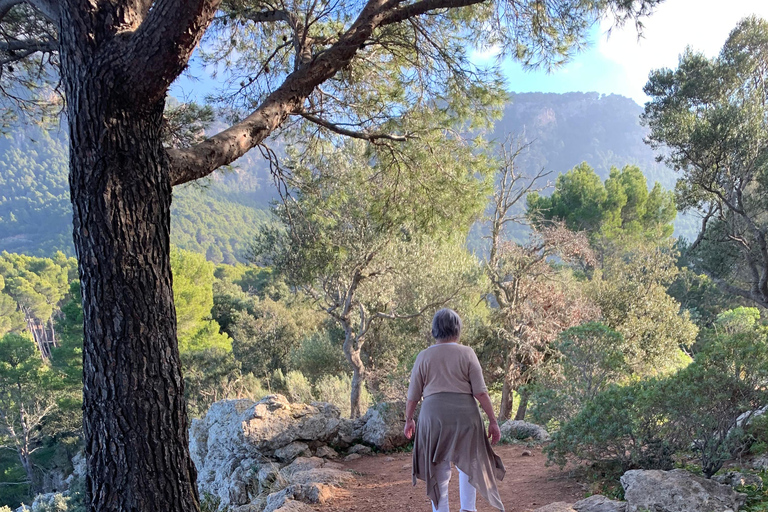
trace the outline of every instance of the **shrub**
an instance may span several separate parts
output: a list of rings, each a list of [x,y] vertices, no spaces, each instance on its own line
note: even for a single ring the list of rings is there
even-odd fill
[[[339,408],[343,417],[350,417],[351,411],[350,397],[351,393],[351,377],[345,374],[340,376],[335,376],[327,375],[321,378],[315,385],[315,389],[318,400],[324,401],[332,404]],[[363,386],[361,392],[361,405],[364,412],[370,406],[371,400],[367,388]]]
[[[299,370],[314,383],[324,375],[336,375],[347,371],[348,366],[343,354],[341,344],[334,344],[329,331],[321,331],[305,339],[293,355],[292,360],[293,367]]]
[[[299,403],[308,403],[314,400],[312,393],[312,388],[308,379],[299,371],[292,371],[288,372],[284,379],[284,385],[288,396],[291,401]]]
[[[626,380],[631,371],[625,359],[625,343],[622,335],[599,322],[589,322],[563,331],[554,345],[555,353],[544,369],[543,377],[539,379],[540,383],[532,388],[533,407],[531,413],[535,423],[546,424],[552,421],[563,422],[573,417],[582,407],[583,403],[592,399],[611,384]]]
[[[555,434],[549,452],[550,459],[563,466],[569,457],[581,460],[617,463],[623,470],[635,468],[662,469],[671,467],[673,453],[692,451],[700,460],[704,476],[711,477],[731,457],[745,452],[755,440],[747,427],[754,412],[768,402],[768,346],[764,335],[756,330],[719,336],[705,347],[692,364],[670,377],[644,380],[624,387],[614,387],[598,395],[578,414]]]
[[[618,465],[621,472],[634,468],[657,469],[670,469],[675,465],[672,456],[675,446],[662,430],[663,421],[655,405],[658,382],[654,378],[623,387],[613,386],[599,394],[585,405],[584,409],[553,435],[552,442],[547,449],[549,459],[563,467],[571,457],[580,461],[605,462]]]

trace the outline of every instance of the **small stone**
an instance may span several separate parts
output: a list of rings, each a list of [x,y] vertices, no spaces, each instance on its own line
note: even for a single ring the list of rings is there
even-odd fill
[[[344,458],[345,463],[346,462],[349,462],[354,460],[359,459],[362,457],[360,454],[356,453],[352,453],[348,455]]]
[[[412,465],[410,464],[404,464],[402,467],[402,469],[406,470],[407,469],[411,469]]]
[[[529,450],[524,450],[521,454],[521,456],[527,457],[531,457],[532,456],[532,452]]]
[[[385,463],[386,462],[393,462],[395,460],[394,457],[388,456],[384,458]]]

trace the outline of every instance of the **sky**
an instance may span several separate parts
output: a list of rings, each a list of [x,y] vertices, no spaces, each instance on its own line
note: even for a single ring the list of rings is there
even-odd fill
[[[568,64],[552,73],[525,71],[515,62],[507,61],[501,65],[511,92],[549,92],[594,91],[605,94],[618,94],[632,98],[641,105],[649,100],[642,90],[652,69],[676,67],[680,55],[688,46],[711,57],[716,56],[731,31],[741,19],[752,14],[768,19],[768,0],[665,0],[652,15],[644,20],[644,28],[640,40],[634,24],[614,29],[607,35],[612,23],[605,21],[592,30],[589,47],[578,55]],[[477,54],[476,59],[493,57]]]
[[[523,70],[519,64],[508,60],[501,64],[509,92],[598,92],[604,94],[618,94],[632,98],[641,105],[649,100],[642,90],[652,69],[676,67],[680,55],[688,45],[712,58],[718,53],[729,33],[741,19],[752,14],[768,19],[768,0],[665,0],[651,16],[643,20],[644,28],[640,39],[634,24],[614,28],[608,19],[591,30],[589,45],[569,63],[553,72]],[[201,100],[214,84],[208,78],[193,82],[183,75],[172,87],[170,95],[180,98]],[[475,54],[473,58],[477,63],[490,62],[495,58],[491,52]],[[193,73],[199,77],[206,75],[193,61]]]

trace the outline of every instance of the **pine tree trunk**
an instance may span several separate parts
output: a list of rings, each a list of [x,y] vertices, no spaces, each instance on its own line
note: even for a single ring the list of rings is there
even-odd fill
[[[195,468],[189,455],[187,416],[176,333],[176,320],[173,300],[169,242],[171,191],[167,154],[161,143],[163,100],[151,104],[120,87],[120,79],[111,69],[109,59],[88,61],[88,54],[73,55],[63,50],[62,56],[70,132],[70,183],[74,217],[74,241],[79,263],[84,319],[84,432],[87,467],[86,499],[87,511],[110,512],[146,511],[193,512],[199,510]]]

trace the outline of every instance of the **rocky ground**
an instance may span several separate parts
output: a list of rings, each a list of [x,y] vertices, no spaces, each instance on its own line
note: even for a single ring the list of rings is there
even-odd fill
[[[316,512],[421,512],[432,510],[422,481],[414,488],[411,483],[411,453],[396,453],[367,456],[342,464],[356,475],[355,480],[336,492],[336,496],[325,504],[311,505]],[[584,489],[565,471],[545,466],[546,456],[537,448],[528,448],[523,444],[497,446],[496,450],[503,460],[507,469],[507,474],[500,487],[501,497],[508,512],[526,512],[554,502],[565,502],[572,503],[584,497]],[[454,473],[450,488],[450,498],[453,510],[458,510],[458,476]],[[478,496],[478,512],[490,512],[495,510]],[[527,451],[531,455],[522,455]]]

